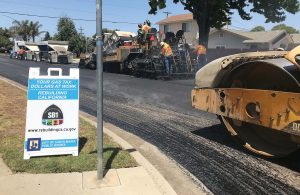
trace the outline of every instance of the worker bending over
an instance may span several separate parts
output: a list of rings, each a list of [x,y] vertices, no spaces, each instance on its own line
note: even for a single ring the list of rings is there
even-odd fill
[[[169,44],[165,43],[166,42],[161,42],[160,45],[162,49],[162,55],[164,56],[166,71],[166,72],[169,76],[172,72],[172,67],[171,62],[173,55],[172,49]]]
[[[206,49],[204,45],[199,44],[196,48],[197,56],[197,70],[198,70],[203,67],[206,63],[206,53],[207,53]]]

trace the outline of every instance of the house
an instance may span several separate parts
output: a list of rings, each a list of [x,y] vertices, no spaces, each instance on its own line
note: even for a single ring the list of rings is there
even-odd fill
[[[182,14],[178,15],[170,16],[156,23],[157,24],[159,25],[159,31],[163,37],[160,38],[164,39],[167,32],[172,32],[176,34],[177,30],[182,30],[185,32],[185,36],[187,43],[194,45],[197,45],[197,41],[198,27],[197,22],[193,19],[193,15],[191,14]]]
[[[208,48],[212,49],[219,48],[233,49],[250,50],[273,50],[280,47],[284,49],[288,49],[289,45],[294,42],[293,41],[290,35],[286,31],[282,30],[270,31],[250,32],[238,30],[230,29],[224,29],[226,28],[218,30],[216,29],[210,31],[209,37]]]
[[[272,31],[250,32],[238,30],[224,28],[219,30],[215,29],[211,29],[209,36],[208,49],[216,49],[220,48],[238,50],[273,50],[279,47],[286,49],[293,43],[293,40],[289,34],[282,30]],[[185,36],[187,43],[196,46],[198,42],[198,24],[193,18],[193,14],[182,14],[178,15],[174,15],[157,22],[159,26],[159,30],[161,34],[163,40],[166,32],[172,32],[176,33],[178,30],[182,30],[185,32]]]
[[[300,34],[292,34],[290,35],[293,41],[293,42],[294,43],[290,44],[289,49],[291,49],[295,47],[300,45]]]

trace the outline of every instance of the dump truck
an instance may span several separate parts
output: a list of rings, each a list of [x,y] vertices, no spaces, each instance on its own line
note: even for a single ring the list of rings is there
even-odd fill
[[[39,51],[35,53],[35,57],[34,55],[36,61],[46,61],[50,63],[61,63],[65,64],[72,63],[73,61],[73,53],[69,51],[68,50],[68,46],[69,42],[67,41],[56,41],[51,40],[47,41],[42,41],[36,44],[38,45]]]
[[[191,96],[192,106],[197,109],[207,112],[217,114],[222,122],[233,137],[248,150],[267,157],[283,157],[292,153],[298,149],[300,144],[300,45],[291,51],[250,52],[223,57],[212,61],[197,72],[195,78],[195,87],[192,91]]]
[[[25,43],[26,56],[25,59],[28,60],[35,60],[35,56],[39,51],[39,49],[36,43],[26,42]]]

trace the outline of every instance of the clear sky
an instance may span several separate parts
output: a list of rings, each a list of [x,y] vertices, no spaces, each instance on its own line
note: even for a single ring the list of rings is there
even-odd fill
[[[0,0],[0,12],[12,12],[26,14],[49,16],[58,16],[56,17],[66,16],[73,18],[92,20],[95,20],[95,4],[96,0],[26,0],[28,1],[20,0]],[[125,22],[134,23],[141,23],[147,19],[149,19],[153,24],[167,16],[162,12],[167,11],[172,13],[171,15],[186,13],[189,11],[184,10],[182,4],[173,4],[171,0],[167,0],[167,8],[163,10],[159,10],[157,15],[148,15],[149,8],[148,4],[148,0],[103,0],[103,20],[106,21]],[[29,16],[23,16],[4,13],[0,13],[0,27],[10,27],[13,20],[23,20],[28,19],[34,21],[38,21],[44,26],[40,29],[43,31],[49,31],[52,36],[56,31],[57,19],[42,18]],[[271,23],[265,24],[265,18],[256,14],[252,14],[253,18],[252,20],[248,21],[241,20],[238,14],[234,14],[231,28],[248,30],[258,25],[264,26],[268,29],[275,25]],[[81,21],[75,21],[78,32],[80,27],[82,27],[82,32],[89,37],[95,33],[95,22]],[[105,22],[103,24],[103,28],[117,29],[134,32],[138,29],[136,24],[121,24]],[[295,15],[288,14],[285,23],[297,29],[300,29],[300,25],[299,21],[300,17],[300,12]]]

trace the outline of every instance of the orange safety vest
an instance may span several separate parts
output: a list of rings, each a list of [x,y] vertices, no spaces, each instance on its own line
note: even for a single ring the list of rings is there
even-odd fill
[[[148,32],[151,27],[146,24],[144,25],[143,25],[142,29],[145,33],[149,33]]]
[[[165,42],[162,48],[162,54],[166,57],[173,55],[172,49],[171,49],[170,45],[169,45],[166,43]]]
[[[206,55],[206,48],[202,45],[198,45],[197,48],[197,55]]]

